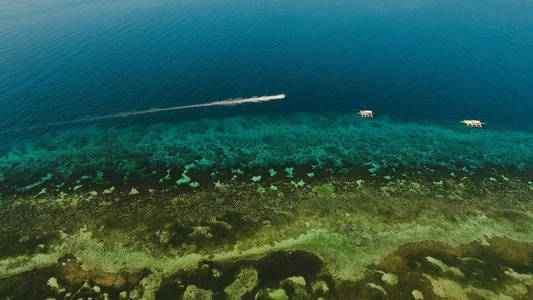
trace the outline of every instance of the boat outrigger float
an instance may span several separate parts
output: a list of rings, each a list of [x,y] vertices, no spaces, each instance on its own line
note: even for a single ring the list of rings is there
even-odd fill
[[[359,110],[359,113],[358,114],[362,116],[360,117],[367,118],[373,118],[374,116],[374,115],[373,111],[369,110]]]
[[[468,127],[472,127],[481,128],[486,124],[478,120],[462,120],[460,122]]]

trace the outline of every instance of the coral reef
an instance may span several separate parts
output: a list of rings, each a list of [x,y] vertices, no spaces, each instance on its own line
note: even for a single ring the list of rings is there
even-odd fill
[[[531,258],[533,196],[528,182],[513,176],[498,182],[489,179],[465,180],[454,176],[408,180],[403,177],[383,180],[368,175],[363,184],[351,174],[317,178],[310,183],[297,188],[283,176],[270,182],[275,189],[258,190],[257,183],[248,180],[239,183],[227,178],[223,188],[185,189],[140,189],[133,196],[131,185],[118,186],[112,193],[87,191],[29,197],[22,195],[10,195],[3,200],[0,215],[5,224],[0,230],[0,295],[17,299],[39,294],[57,298],[75,295],[129,299],[171,299],[182,297],[212,298],[303,299],[351,299],[349,295],[359,295],[361,299],[392,296],[435,298],[448,296],[452,287],[457,296],[474,295],[527,298],[532,281]],[[476,281],[474,272],[504,278],[501,285],[489,286],[490,279],[482,278]],[[485,262],[476,271],[469,266],[478,260]]]
[[[533,239],[533,186],[532,182],[533,148],[529,134],[493,130],[479,131],[378,120],[370,123],[346,116],[322,116],[303,114],[291,119],[256,116],[192,121],[188,123],[156,124],[141,128],[117,128],[89,127],[48,134],[40,142],[20,140],[0,153],[0,193],[0,298],[29,299],[38,297],[112,299],[328,299],[437,299],[444,298],[529,299],[532,291],[531,246]]]
[[[288,119],[281,116],[247,116],[218,119],[203,119],[180,123],[155,124],[144,127],[123,128],[94,126],[48,133],[38,140],[17,140],[5,145],[0,152],[0,171],[3,179],[0,185],[1,194],[31,192],[36,188],[46,187],[49,193],[62,184],[65,192],[83,183],[83,188],[111,183],[117,186],[129,181],[149,180],[167,185],[174,183],[181,185],[197,182],[203,186],[206,176],[202,172],[215,174],[215,180],[224,178],[230,168],[236,171],[232,173],[237,178],[245,171],[253,172],[254,178],[276,178],[276,170],[283,170],[283,176],[290,178],[294,176],[313,178],[326,171],[366,170],[370,175],[394,178],[390,170],[414,170],[428,176],[436,172],[452,173],[461,170],[469,175],[492,172],[492,178],[506,178],[514,172],[531,170],[533,166],[533,147],[531,135],[527,133],[497,130],[470,131],[459,127],[445,127],[412,123],[397,123],[385,118],[368,123],[349,115],[329,115],[297,114]],[[171,170],[183,170],[181,175]],[[255,172],[263,169],[262,175]]]

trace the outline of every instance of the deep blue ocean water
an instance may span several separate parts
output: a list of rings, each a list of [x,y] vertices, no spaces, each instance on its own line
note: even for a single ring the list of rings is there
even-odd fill
[[[94,137],[98,142],[110,127],[120,128],[111,132],[119,136],[152,128],[201,120],[220,120],[230,117],[270,117],[277,126],[288,119],[287,127],[299,126],[321,116],[344,118],[362,108],[372,109],[390,125],[399,124],[398,130],[412,127],[401,125],[440,126],[444,131],[430,130],[437,141],[445,133],[470,134],[457,122],[464,118],[481,119],[489,124],[484,133],[475,132],[475,143],[489,143],[501,132],[500,147],[493,157],[512,157],[511,164],[525,160],[527,169],[532,154],[529,145],[533,127],[533,2],[520,0],[423,1],[419,0],[337,1],[139,1],[67,0],[21,1],[3,0],[0,11],[0,126],[4,173],[20,160],[28,164],[41,158],[56,145],[55,136],[46,135],[52,131],[59,135],[72,129],[83,138]],[[240,97],[280,94],[287,94],[287,100],[274,103],[196,109],[105,121],[98,124],[68,124],[48,126],[55,123],[122,112],[200,103]],[[419,141],[413,140],[413,155],[428,153]],[[88,143],[70,145],[74,149],[81,149]],[[68,157],[57,165],[70,165]],[[25,147],[10,143],[15,139]],[[405,149],[408,140],[398,144]],[[473,153],[463,154],[471,160]],[[187,131],[180,135],[187,140]],[[217,125],[205,125],[206,130]],[[326,127],[311,127],[311,131]]]

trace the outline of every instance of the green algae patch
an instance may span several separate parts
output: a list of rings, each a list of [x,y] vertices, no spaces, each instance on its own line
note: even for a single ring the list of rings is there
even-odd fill
[[[376,293],[364,286],[371,283],[376,284],[381,277],[377,274],[390,273],[398,274],[398,283],[394,285],[381,285],[386,293],[402,299],[413,297],[419,299],[528,299],[532,296],[519,279],[506,276],[506,271],[510,264],[526,272],[531,272],[533,266],[531,261],[525,262],[519,257],[524,253],[530,253],[533,249],[533,244],[520,242],[504,238],[493,238],[488,240],[490,245],[480,241],[476,241],[464,244],[453,245],[441,242],[427,241],[406,244],[399,247],[394,251],[368,269],[376,272],[367,272],[364,278],[355,282],[344,282],[340,294],[352,293],[358,299],[370,299]],[[461,271],[465,276],[459,277],[453,273],[442,271],[445,263],[447,269],[454,268]],[[513,250],[504,252],[500,251],[501,247],[508,247]],[[428,261],[427,257],[434,257]],[[519,254],[514,256],[509,253]]]
[[[412,236],[411,231],[399,232],[395,235],[389,234],[389,241],[376,245],[358,245],[343,235],[322,229],[320,230],[313,229],[306,233],[301,235],[297,238],[276,242],[272,245],[266,245],[245,250],[236,250],[208,255],[192,254],[179,257],[154,257],[145,252],[135,251],[124,246],[116,245],[111,248],[94,239],[91,233],[84,230],[74,235],[65,235],[63,245],[56,247],[57,253],[46,256],[38,255],[18,261],[2,260],[0,272],[5,279],[31,270],[44,268],[56,264],[59,259],[68,254],[73,256],[87,270],[100,270],[99,272],[119,273],[128,270],[132,272],[139,272],[146,269],[160,277],[180,271],[190,271],[195,270],[200,262],[207,259],[219,263],[238,260],[255,260],[282,249],[305,249],[311,253],[316,253],[324,263],[332,277],[342,281],[359,281],[369,266],[387,256],[388,250],[400,246],[405,240],[401,237]],[[450,276],[449,280],[458,280],[453,272],[447,272],[451,269],[461,270],[453,265],[444,263],[444,259],[435,257],[431,253],[420,258],[436,274],[440,276]],[[519,283],[528,284],[531,275],[519,273],[507,269],[501,272]],[[418,228],[418,237],[422,240],[434,236],[430,230],[428,235],[420,235],[423,231]],[[398,274],[400,285],[402,281],[402,273],[393,269],[385,271]],[[395,284],[372,283],[385,289]],[[457,237],[450,233],[448,238],[457,244]],[[463,226],[476,231],[480,228],[472,228],[472,223],[467,223]],[[514,255],[516,261],[522,261],[522,254]],[[475,257],[474,255],[460,253],[461,256]],[[489,244],[494,243],[497,250],[496,243],[489,239]],[[232,288],[225,292],[231,295]],[[238,291],[243,291],[243,288],[234,288]],[[447,235],[441,235],[442,239],[446,239]],[[382,246],[387,243],[389,247]],[[473,233],[469,238],[474,238]],[[486,229],[485,233],[491,230]]]
[[[0,278],[0,294],[9,298],[11,296],[20,299],[61,298],[71,299],[88,298],[98,299],[109,298],[117,299],[121,293],[131,294],[138,293],[140,283],[142,278],[148,273],[144,271],[138,272],[126,272],[110,273],[94,269],[88,270],[84,270],[81,264],[71,257],[66,256],[61,258],[53,264],[46,267],[39,268],[33,271],[23,273],[5,278]]]
[[[239,258],[221,261],[204,260],[198,264],[197,268],[189,271],[180,270],[163,279],[161,287],[156,294],[157,298],[164,299],[178,296],[185,292],[183,287],[193,285],[212,292],[214,298],[229,299],[269,299],[274,295],[279,295],[280,299],[287,298],[315,298],[321,295],[334,295],[334,287],[331,275],[329,275],[319,257],[307,252],[297,250],[295,251],[275,251],[253,259],[247,258]],[[307,280],[314,284],[306,284]],[[331,291],[328,284],[332,287]]]
[[[183,295],[183,299],[186,300],[208,300],[212,299],[213,296],[211,291],[202,289],[197,287],[193,285],[189,285],[186,289]]]
[[[271,290],[268,294],[268,297],[274,300],[287,300],[289,299],[287,294],[286,294],[285,290],[281,289],[277,289],[272,291]]]
[[[247,268],[240,271],[237,275],[234,281],[228,286],[224,290],[227,295],[228,295],[229,299],[234,300],[242,299],[245,294],[249,293],[257,286],[258,282],[258,274],[256,270],[251,268]]]
[[[350,293],[360,295],[362,299],[392,295],[433,297],[443,287],[453,286],[466,295],[504,297],[528,294],[533,273],[530,269],[531,249],[527,243],[533,241],[532,196],[526,183],[516,180],[506,181],[493,188],[490,179],[473,182],[456,179],[442,179],[444,189],[435,188],[434,179],[415,181],[400,179],[377,181],[366,178],[364,184],[350,177],[318,178],[297,188],[281,175],[277,182],[267,176],[261,178],[271,187],[258,193],[258,184],[243,178],[243,182],[221,182],[219,187],[184,189],[177,186],[164,190],[157,182],[158,191],[131,195],[132,185],[118,186],[110,193],[87,191],[74,194],[46,195],[36,198],[12,197],[1,205],[0,214],[6,225],[0,230],[3,254],[0,258],[0,278],[7,281],[24,278],[42,270],[39,288],[55,288],[49,296],[57,296],[58,290],[80,289],[85,283],[73,278],[86,278],[93,293],[84,287],[88,296],[100,289],[101,293],[148,299],[167,294],[224,297],[236,295],[268,300],[271,293],[289,297],[345,299]],[[71,281],[55,270],[68,257],[79,266],[79,271],[70,264]],[[411,245],[427,245],[429,240],[450,249],[475,249],[446,252]],[[250,280],[238,280],[241,270],[257,270],[257,282]],[[496,289],[489,288],[485,276],[499,274],[495,278],[503,283]],[[409,266],[386,265],[392,252]],[[497,237],[503,236],[516,242],[501,242]],[[129,282],[127,289],[113,282]],[[475,273],[480,274],[478,281],[472,279]],[[408,269],[419,264],[421,269]],[[141,191],[151,190],[143,185]],[[289,260],[300,262],[292,265]]]

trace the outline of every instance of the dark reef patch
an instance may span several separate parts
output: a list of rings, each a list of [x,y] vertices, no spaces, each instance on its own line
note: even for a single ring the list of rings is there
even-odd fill
[[[354,281],[338,280],[330,271],[322,259],[311,252],[299,250],[273,252],[257,258],[232,259],[219,261],[203,260],[192,270],[179,270],[169,275],[164,276],[155,294],[156,299],[263,299],[409,299],[478,299],[482,300],[503,299],[530,299],[533,295],[533,244],[521,242],[501,237],[496,237],[455,246],[441,242],[426,241],[402,245],[375,264],[368,267],[362,279]],[[145,276],[150,275],[149,271],[111,273],[97,270],[84,270],[80,262],[70,256],[65,256],[54,265],[26,272],[0,280],[0,298],[5,299],[36,299],[46,297],[58,299],[74,299],[91,297],[95,299],[136,299],[143,295],[144,289],[140,282]]]
[[[309,252],[296,250],[294,251],[280,251],[272,253],[256,260],[241,260],[219,263],[221,262],[206,261],[200,262],[197,269],[190,271],[179,271],[163,280],[162,284],[156,295],[156,299],[180,299],[188,287],[192,286],[212,293],[213,299],[235,299],[235,294],[240,292],[241,299],[272,299],[268,295],[277,290],[283,289],[285,294],[292,299],[315,299],[320,296],[335,300],[335,282],[319,257]]]
[[[415,295],[422,295],[425,299],[531,299],[533,295],[533,244],[520,242],[500,237],[494,237],[482,242],[478,241],[463,245],[455,246],[440,242],[428,241],[403,245],[387,256],[379,263],[369,268],[364,279],[357,282],[341,282],[339,290],[340,298],[347,299],[417,299]]]
[[[149,271],[111,273],[98,270],[83,270],[81,263],[71,256],[65,256],[55,264],[48,267],[37,269],[7,278],[0,278],[0,299],[18,299],[22,300],[33,299],[44,299],[48,298],[61,299],[87,299],[90,297],[93,299],[119,299],[120,294],[126,295],[130,294],[133,290],[139,287],[139,283],[142,278],[149,274]]]

